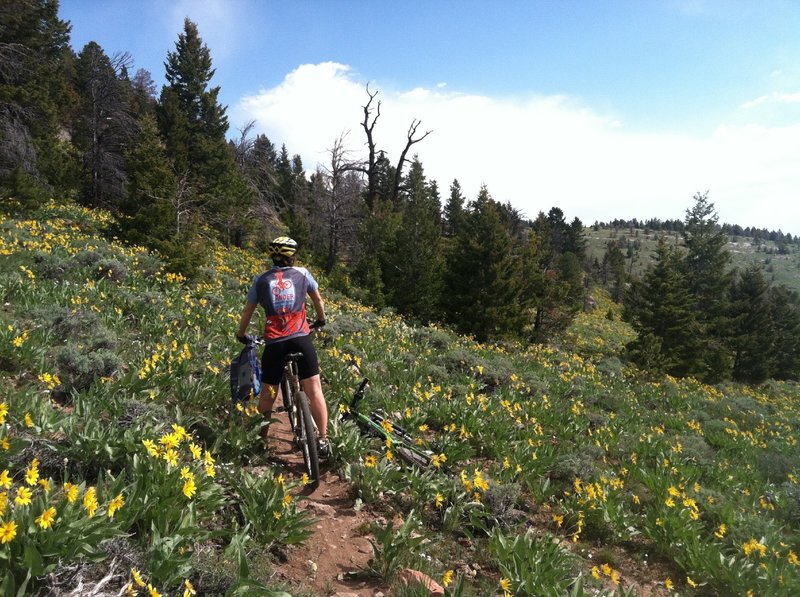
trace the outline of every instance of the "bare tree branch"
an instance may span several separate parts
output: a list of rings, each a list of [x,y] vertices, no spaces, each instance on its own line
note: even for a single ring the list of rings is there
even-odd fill
[[[366,201],[368,207],[371,211],[377,197],[376,149],[373,134],[375,125],[380,116],[380,111],[381,103],[379,99],[375,109],[375,115],[370,124],[370,118],[372,114],[371,104],[379,92],[371,93],[367,83],[366,90],[369,100],[363,108],[364,112],[364,119],[362,123],[367,139],[368,153],[367,168],[364,170],[367,176],[367,188]]]
[[[407,134],[407,142],[401,154],[397,164],[393,186],[392,195],[392,200],[397,201],[400,189],[400,184],[402,177],[402,169],[405,163],[408,161],[406,157],[411,146],[425,139],[433,131],[428,129],[422,136],[415,139],[414,136],[421,121],[415,118],[409,127]]]

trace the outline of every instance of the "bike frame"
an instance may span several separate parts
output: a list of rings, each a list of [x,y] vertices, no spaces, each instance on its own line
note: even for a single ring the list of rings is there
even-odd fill
[[[295,443],[300,449],[303,454],[306,471],[312,482],[313,487],[317,486],[320,478],[317,445],[318,429],[311,413],[309,400],[301,386],[298,370],[298,362],[302,357],[302,353],[291,353],[285,357],[284,372],[280,383],[280,387],[284,407],[287,412]]]
[[[397,451],[398,455],[408,463],[421,468],[427,468],[431,462],[431,454],[415,446],[415,439],[406,431],[394,422],[381,410],[376,410],[367,415],[358,410],[358,403],[363,399],[369,380],[364,378],[355,393],[349,407],[349,415],[357,424],[360,428],[368,434],[381,437],[384,441],[388,439],[398,446]],[[387,432],[383,425],[388,422],[391,426],[392,432]]]

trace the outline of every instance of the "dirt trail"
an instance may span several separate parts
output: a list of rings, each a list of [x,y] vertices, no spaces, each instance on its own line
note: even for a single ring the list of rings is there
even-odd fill
[[[313,534],[301,546],[291,546],[287,549],[285,562],[275,564],[276,578],[292,585],[300,592],[322,596],[344,594],[372,597],[378,592],[388,593],[387,588],[376,581],[360,578],[348,578],[347,573],[364,569],[372,555],[372,549],[367,536],[363,536],[363,529],[374,516],[364,509],[357,512],[354,508],[354,500],[349,494],[350,484],[342,479],[324,463],[321,463],[321,481],[318,488],[314,490],[307,488],[298,495],[298,507],[307,510],[316,520],[311,529]],[[278,413],[273,416],[278,420],[270,428],[269,445],[274,463],[283,468],[288,476],[298,480],[304,471],[302,455],[293,443],[286,413]]]

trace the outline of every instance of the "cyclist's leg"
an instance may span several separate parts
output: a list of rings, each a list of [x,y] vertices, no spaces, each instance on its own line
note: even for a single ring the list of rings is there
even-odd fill
[[[328,416],[327,405],[324,398],[319,373],[308,378],[302,380],[303,389],[308,397],[312,414],[318,429],[318,437],[321,441],[327,438],[327,426]]]
[[[324,397],[321,384],[317,354],[309,336],[301,336],[292,339],[295,349],[303,353],[303,358],[298,364],[299,375],[305,392],[309,399],[311,412],[318,429],[318,439],[327,441],[327,424],[328,416],[327,407]]]
[[[283,350],[279,343],[265,346],[262,356],[261,368],[262,370],[262,386],[257,409],[268,421],[271,417],[274,403],[278,393],[280,380],[282,375]],[[262,438],[266,439],[268,427],[262,428]]]
[[[267,383],[262,383],[261,393],[259,394],[258,412],[264,415],[271,414],[274,403],[278,395],[279,389],[279,385],[271,385]]]

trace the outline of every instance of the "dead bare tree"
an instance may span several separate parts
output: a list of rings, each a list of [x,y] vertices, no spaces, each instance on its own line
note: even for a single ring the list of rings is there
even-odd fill
[[[379,99],[375,108],[375,115],[370,123],[370,118],[372,114],[371,104],[379,92],[371,93],[367,84],[366,89],[369,99],[363,108],[364,112],[364,119],[362,123],[367,139],[368,155],[366,168],[361,170],[366,174],[367,182],[366,203],[369,210],[372,210],[377,198],[376,146],[374,140],[373,131],[380,114],[381,103]]]
[[[404,164],[409,161],[406,157],[411,146],[425,139],[433,130],[428,130],[418,138],[414,138],[418,127],[422,122],[415,118],[412,122],[407,132],[407,142],[399,158],[395,172],[395,176],[392,191],[392,199],[395,203],[399,197],[400,185],[402,178],[402,169]]]
[[[326,271],[331,272],[341,257],[343,238],[351,232],[355,224],[358,211],[358,200],[363,190],[363,181],[359,173],[365,171],[361,163],[350,158],[350,153],[345,147],[346,132],[334,141],[333,147],[329,149],[330,161],[328,166],[319,166],[317,176],[323,183],[322,188],[317,189],[318,216],[324,216],[324,221],[319,223],[326,229]]]
[[[363,107],[364,117],[362,124],[367,139],[368,157],[365,165],[359,167],[359,171],[363,172],[367,179],[367,188],[366,199],[367,207],[372,211],[378,196],[377,148],[374,137],[374,128],[381,114],[381,100],[377,101],[373,111],[373,103],[379,92],[370,92],[368,84],[366,90],[369,99]],[[407,141],[395,168],[394,179],[392,183],[391,198],[393,202],[397,201],[401,186],[403,167],[408,160],[407,155],[412,146],[426,138],[433,130],[429,130],[415,138],[421,121],[414,118],[407,132]]]

